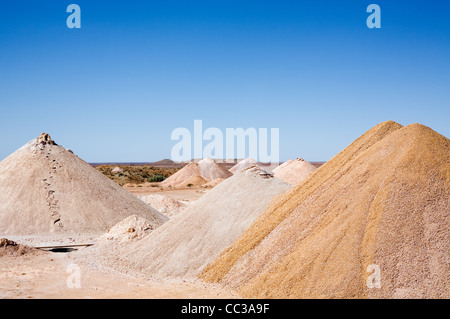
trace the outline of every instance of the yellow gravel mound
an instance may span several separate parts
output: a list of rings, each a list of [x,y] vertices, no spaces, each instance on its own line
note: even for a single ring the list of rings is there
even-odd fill
[[[422,125],[415,124],[404,127],[394,122],[384,122],[374,127],[316,171],[306,180],[287,193],[274,200],[264,214],[230,247],[202,272],[201,277],[212,282],[222,282],[238,290],[245,297],[268,298],[448,298],[449,257],[450,165],[450,144],[447,138]],[[369,288],[367,282],[372,274],[369,267],[374,265],[380,268],[381,274],[381,288]]]

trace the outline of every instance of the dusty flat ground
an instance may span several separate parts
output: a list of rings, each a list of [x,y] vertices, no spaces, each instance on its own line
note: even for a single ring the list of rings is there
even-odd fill
[[[141,298],[154,299],[166,299],[239,298],[236,294],[220,286],[195,280],[169,279],[165,280],[146,278],[137,274],[129,274],[127,269],[110,269],[102,261],[105,251],[94,246],[78,249],[68,253],[57,253],[39,250],[20,256],[0,256],[0,298],[71,299],[75,298],[90,299],[118,298],[125,299],[137,299]],[[93,244],[100,234],[88,234],[90,235],[42,236],[9,236],[9,240],[34,247],[59,246],[78,244]],[[186,188],[174,189],[166,188],[162,190],[155,187],[126,187],[126,189],[138,196],[153,194],[161,194],[179,200],[190,202],[197,200],[209,190],[204,188]],[[67,281],[74,274],[67,268],[73,264],[80,268],[80,288],[68,288]]]
[[[67,299],[113,298],[136,299],[144,298],[149,299],[165,299],[182,298],[190,299],[213,298],[236,298],[237,296],[219,286],[196,281],[170,280],[158,281],[122,273],[115,270],[104,268],[97,260],[95,253],[91,253],[92,248],[83,248],[69,253],[54,253],[39,250],[25,255],[16,257],[6,256],[0,257],[0,299],[10,298]],[[71,264],[79,268],[80,288],[69,288],[68,284],[75,283],[74,276],[74,268],[68,268]]]
[[[170,188],[154,187],[150,186],[140,185],[142,187],[132,186],[124,186],[125,189],[137,196],[143,196],[153,194],[158,194],[167,196],[177,200],[190,202],[198,199],[212,188],[197,187],[185,188]]]

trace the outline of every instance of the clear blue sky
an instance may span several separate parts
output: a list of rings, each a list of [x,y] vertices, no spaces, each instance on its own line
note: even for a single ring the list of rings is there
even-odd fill
[[[0,1],[0,160],[42,132],[49,132],[55,140],[89,162],[155,161],[169,156],[174,142],[170,140],[171,131],[178,127],[192,128],[194,119],[202,119],[204,127],[217,127],[224,130],[228,127],[276,127],[280,129],[280,154],[282,160],[301,156],[310,161],[328,160],[364,132],[381,121],[393,120],[405,125],[418,122],[450,137],[450,1],[371,0],[311,1],[236,1],[232,0],[182,1],[109,1],[87,0],[57,1],[53,0],[25,1]],[[372,2],[381,6],[382,29],[368,29],[366,8]],[[66,8],[73,2],[81,7],[82,29],[68,29]]]

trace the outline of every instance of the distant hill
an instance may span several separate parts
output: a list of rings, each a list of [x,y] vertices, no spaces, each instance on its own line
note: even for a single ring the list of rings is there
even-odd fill
[[[158,167],[183,167],[187,164],[183,163],[178,163],[173,161],[169,159],[164,159],[156,162],[148,163],[147,165]]]
[[[169,159],[165,159],[155,162],[109,162],[89,163],[89,164],[94,167],[105,166],[105,165],[112,166],[116,165],[117,166],[145,166],[162,167],[166,167],[181,168],[187,165],[186,163],[181,163],[175,162]]]

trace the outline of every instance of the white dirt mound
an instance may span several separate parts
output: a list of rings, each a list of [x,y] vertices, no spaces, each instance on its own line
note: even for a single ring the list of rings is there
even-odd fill
[[[194,177],[198,176],[202,178],[207,182],[219,178],[225,179],[233,175],[229,171],[217,164],[212,158],[206,158],[197,163],[190,163],[183,168],[179,171],[171,176],[161,183],[162,186],[166,187],[170,186],[175,187],[184,187],[188,184],[190,179]]]
[[[234,166],[228,170],[234,174],[239,171],[240,171],[250,166],[257,164],[257,161],[251,158],[247,158],[243,160],[242,160]]]
[[[231,176],[232,174],[227,170],[216,163],[213,159],[209,158],[206,158],[197,163],[200,169],[201,174],[201,176],[208,181],[215,180],[213,179],[221,178],[225,179]]]
[[[121,243],[140,239],[146,236],[152,231],[154,226],[147,220],[143,218],[136,215],[131,215],[111,228],[109,231],[98,239],[100,243],[104,242],[113,241]]]
[[[313,172],[318,169],[315,166],[301,158],[296,159],[291,161],[285,165],[283,164],[278,167],[274,172],[274,176],[292,185],[296,185],[304,180]]]
[[[121,259],[119,263],[125,266],[155,277],[177,277],[182,276],[191,277],[196,275],[209,263],[219,256],[220,252],[234,242],[256,219],[267,207],[270,201],[276,196],[289,190],[291,186],[281,180],[277,179],[258,167],[254,167],[243,171],[224,181],[192,204],[181,214],[176,216],[164,225],[153,231],[145,238],[131,246],[127,245],[119,255]]]
[[[152,194],[150,195],[142,196],[139,198],[149,205],[170,218],[177,215],[184,210],[187,206],[187,204],[167,196],[162,195],[158,194]]]
[[[121,167],[116,167],[111,171],[114,173],[118,173],[123,172],[123,169],[119,168]]]
[[[273,169],[273,173],[275,173],[279,170],[285,167],[294,161],[295,160],[290,159],[289,160],[285,162]]]
[[[47,134],[43,134],[40,138],[32,140],[0,163],[0,235],[20,235],[59,234],[102,233],[120,221],[133,214],[146,218],[156,228],[169,219],[150,207],[69,151],[53,142]]]

